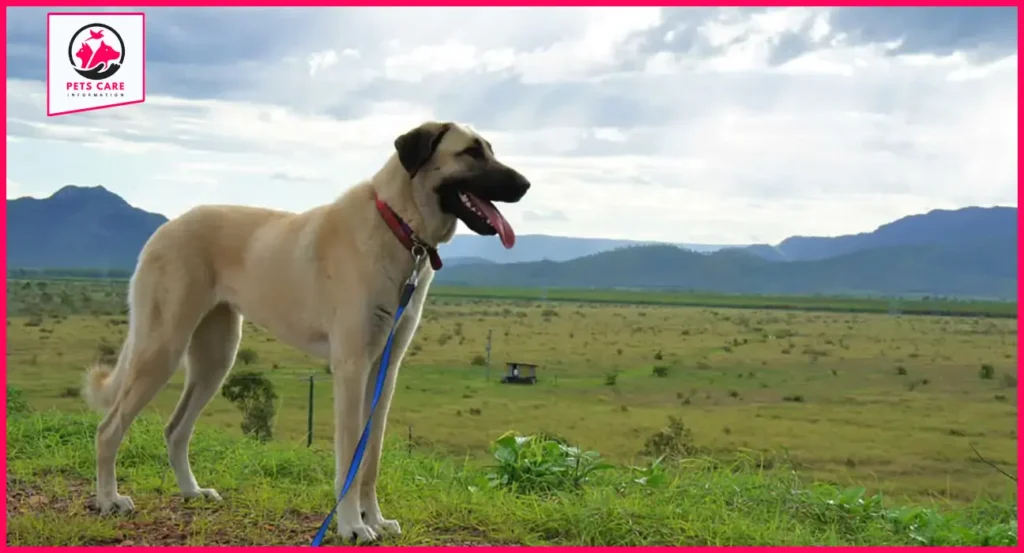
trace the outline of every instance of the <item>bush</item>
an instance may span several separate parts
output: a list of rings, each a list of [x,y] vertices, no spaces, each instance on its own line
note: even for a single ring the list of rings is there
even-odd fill
[[[231,375],[222,388],[221,394],[229,401],[236,405],[243,414],[243,419],[241,426],[243,433],[262,442],[269,441],[272,437],[272,425],[276,410],[277,395],[272,382],[261,374],[256,372],[248,371]]]
[[[652,435],[646,440],[641,454],[653,458],[678,460],[695,456],[699,451],[694,442],[692,433],[678,417],[668,416],[668,426]]]
[[[7,415],[26,413],[32,411],[26,399],[25,399],[23,391],[19,388],[7,385],[6,390],[6,411]]]
[[[990,380],[994,378],[995,371],[994,367],[990,364],[982,364],[979,373],[979,378],[986,380]]]
[[[250,348],[241,348],[237,353],[236,359],[240,361],[247,366],[254,363],[258,360],[258,355],[256,351]]]
[[[617,382],[617,378],[619,373],[616,371],[606,374],[605,377],[604,384],[607,386],[615,386]]]
[[[482,366],[486,365],[486,357],[480,354],[475,354],[469,363],[473,366]]]
[[[653,375],[659,377],[667,377],[669,370],[670,369],[666,366],[663,365],[653,366],[652,373]]]
[[[611,468],[610,464],[604,462],[596,451],[582,451],[576,447],[565,444],[562,440],[551,436],[520,436],[508,431],[496,440],[493,446],[493,454],[498,463],[492,467],[488,477],[492,486],[505,488],[521,493],[545,493],[580,489],[594,472]]]

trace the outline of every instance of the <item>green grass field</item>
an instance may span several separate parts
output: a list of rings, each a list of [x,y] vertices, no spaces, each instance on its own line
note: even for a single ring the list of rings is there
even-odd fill
[[[926,505],[966,529],[980,520],[1009,522],[1016,510],[1015,484],[976,456],[972,447],[1006,472],[1016,474],[1016,319],[1016,305],[989,309],[985,317],[891,316],[869,300],[834,299],[811,305],[808,298],[791,310],[763,308],[781,299],[764,298],[739,304],[736,297],[638,297],[638,293],[549,291],[546,301],[507,291],[438,288],[403,367],[388,426],[391,449],[383,470],[383,506],[404,519],[406,534],[399,543],[549,543],[630,544],[916,543],[908,534],[874,522],[856,530],[839,529],[814,509],[779,498],[774,490],[863,487],[888,498],[885,505]],[[219,396],[205,410],[192,453],[197,476],[235,494],[227,508],[185,505],[165,496],[174,486],[157,428],[173,408],[183,384],[179,372],[148,410],[149,422],[134,430],[122,453],[119,477],[141,511],[130,523],[93,520],[82,505],[91,492],[93,415],[86,414],[77,392],[87,363],[120,347],[125,332],[124,283],[97,281],[8,281],[8,385],[22,390],[32,409],[45,412],[20,424],[52,427],[64,411],[79,437],[41,442],[26,425],[9,431],[9,447],[32,453],[11,464],[8,477],[57,506],[12,513],[9,540],[24,544],[104,543],[138,539],[137,525],[171,511],[194,522],[179,543],[303,543],[330,502],[331,387],[323,381],[315,386],[313,448],[305,449],[308,384],[300,379],[311,370],[326,377],[325,364],[278,343],[271,335],[247,323],[243,346],[256,355],[235,368],[264,372],[275,384],[280,398],[270,446],[240,439],[241,413]],[[582,495],[552,500],[490,490],[476,494],[465,482],[481,476],[493,440],[506,431],[553,434],[600,453],[617,466],[645,463],[644,444],[667,425],[670,415],[681,420],[690,433],[685,441],[704,468],[668,467],[677,484],[657,489],[619,490],[633,479],[616,471],[599,474]],[[505,361],[537,362],[540,382],[532,387],[497,383]],[[279,527],[241,531],[232,516],[268,521],[288,509],[297,514]],[[750,456],[760,457],[763,471],[722,469]],[[43,521],[70,513],[76,522],[58,531]],[[481,366],[488,330],[492,336],[492,368]],[[284,490],[297,484],[305,490],[294,500]],[[237,466],[223,461],[225,451],[236,451]],[[519,516],[528,520],[521,530],[509,525]],[[610,520],[619,512],[631,513],[629,520]],[[442,499],[425,499],[442,488]],[[729,509],[735,500],[750,508]]]

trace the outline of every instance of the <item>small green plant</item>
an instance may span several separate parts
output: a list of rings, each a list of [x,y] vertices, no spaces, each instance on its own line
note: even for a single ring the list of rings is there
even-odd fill
[[[979,378],[985,380],[990,380],[994,378],[995,372],[994,367],[990,364],[982,364],[979,373]]]
[[[269,441],[272,437],[272,430],[273,420],[276,413],[276,404],[277,396],[272,382],[259,372],[245,371],[238,373],[232,374],[223,386],[221,392],[222,396],[239,408],[243,415],[241,426],[243,433],[262,442]]]
[[[655,360],[662,360],[663,358],[663,354],[661,350],[659,350],[655,352],[654,357]]]
[[[669,370],[668,366],[661,365],[653,366],[652,373],[655,376],[664,378],[668,376]]]
[[[642,486],[653,488],[660,488],[665,486],[669,480],[669,476],[662,462],[664,457],[658,457],[653,459],[645,466],[630,466],[629,469],[634,477],[633,482]]]
[[[902,376],[904,376],[908,374],[907,369],[903,366],[901,365],[896,367],[896,374]]]
[[[609,386],[615,386],[617,382],[617,378],[619,374],[618,371],[614,371],[605,375],[604,385]]]
[[[654,458],[676,460],[695,456],[699,451],[694,442],[691,430],[685,427],[681,419],[673,416],[668,416],[668,426],[652,435],[646,440],[641,454],[647,457]]]
[[[522,436],[510,431],[498,438],[493,445],[493,455],[497,462],[487,476],[493,487],[501,487],[523,494],[579,490],[595,472],[612,468],[610,464],[604,462],[597,451],[582,451],[555,438],[546,436]]]
[[[26,413],[30,412],[31,409],[26,399],[25,399],[23,391],[19,388],[8,385],[6,388],[6,411],[7,415]]]
[[[237,353],[237,360],[242,362],[246,366],[250,365],[254,363],[258,360],[258,355],[256,351],[250,348],[241,348]]]

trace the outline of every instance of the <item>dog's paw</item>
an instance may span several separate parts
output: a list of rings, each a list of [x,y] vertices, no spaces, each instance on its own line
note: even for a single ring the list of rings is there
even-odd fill
[[[368,525],[361,522],[354,524],[346,524],[339,522],[338,531],[341,538],[345,541],[353,540],[357,543],[366,543],[376,541],[378,537],[377,533]]]
[[[122,513],[130,513],[134,511],[135,507],[131,497],[118,494],[111,499],[97,499],[96,504],[101,515],[108,515]]]
[[[203,497],[216,501],[222,501],[222,498],[216,490],[211,488],[199,488],[186,492],[182,491],[182,496],[187,499]]]
[[[396,520],[382,519],[374,523],[370,523],[370,526],[378,533],[382,535],[401,535],[401,528],[399,522]]]

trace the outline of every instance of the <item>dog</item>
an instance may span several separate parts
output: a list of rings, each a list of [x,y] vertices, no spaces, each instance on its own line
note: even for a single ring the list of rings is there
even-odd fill
[[[159,227],[143,247],[129,285],[129,330],[114,367],[94,365],[87,374],[83,395],[92,407],[107,413],[96,429],[96,504],[101,514],[134,511],[132,498],[118,494],[115,467],[116,454],[132,421],[165,385],[184,357],[187,383],[164,431],[169,459],[182,496],[222,499],[215,489],[200,487],[189,465],[189,443],[199,414],[217,392],[235,361],[244,317],[266,328],[282,342],[329,361],[333,378],[336,471],[335,496],[339,494],[369,411],[380,359],[404,283],[414,269],[419,271],[419,285],[397,327],[386,382],[373,423],[364,464],[338,510],[337,530],[341,536],[363,542],[402,532],[399,523],[382,516],[376,491],[383,434],[399,366],[417,327],[434,271],[442,267],[436,248],[452,238],[459,220],[478,235],[497,235],[506,249],[515,246],[514,230],[492,202],[518,203],[532,186],[522,174],[497,160],[490,143],[470,128],[453,122],[427,122],[396,138],[392,155],[375,175],[345,191],[336,201],[299,213],[241,206],[209,205],[196,207]]]

